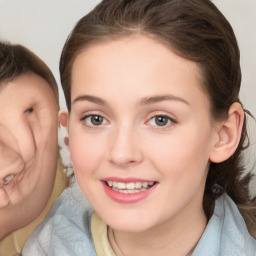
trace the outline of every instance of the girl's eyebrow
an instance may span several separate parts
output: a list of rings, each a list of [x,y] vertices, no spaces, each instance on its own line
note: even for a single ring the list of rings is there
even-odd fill
[[[177,101],[190,105],[187,101],[179,97],[172,95],[159,95],[155,96],[145,97],[140,100],[140,105],[147,105],[157,103],[163,101]],[[106,102],[102,99],[98,97],[89,95],[80,95],[73,100],[72,104],[73,104],[80,101],[87,101],[101,105],[106,105]]]
[[[160,95],[148,97],[142,98],[140,101],[140,105],[145,105],[157,103],[163,101],[178,101],[184,103],[188,105],[190,105],[187,101],[179,97],[173,95],[169,95],[169,94],[167,95]]]
[[[106,102],[100,98],[94,96],[88,95],[81,95],[77,97],[73,100],[72,104],[73,104],[80,101],[87,101],[101,105],[106,105]]]

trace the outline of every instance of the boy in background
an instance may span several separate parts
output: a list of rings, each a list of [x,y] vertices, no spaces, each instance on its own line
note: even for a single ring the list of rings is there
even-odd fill
[[[13,45],[8,43],[0,42],[0,202],[0,255],[8,256],[20,253],[25,243],[27,238],[34,229],[45,217],[55,200],[67,185],[67,179],[63,171],[63,167],[58,156],[58,141],[57,137],[58,123],[58,88],[56,82],[52,73],[43,61],[28,49],[20,45]]]

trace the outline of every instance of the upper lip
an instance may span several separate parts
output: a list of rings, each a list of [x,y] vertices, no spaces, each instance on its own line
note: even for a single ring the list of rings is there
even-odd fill
[[[102,179],[102,180],[106,182],[108,181],[112,181],[125,183],[138,182],[155,182],[157,181],[151,180],[138,178],[132,177],[125,178],[117,177],[109,177]]]

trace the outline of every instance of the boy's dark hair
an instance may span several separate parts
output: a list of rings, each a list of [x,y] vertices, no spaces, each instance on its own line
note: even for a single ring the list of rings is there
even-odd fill
[[[21,45],[17,45],[6,42],[0,42],[0,85],[2,86],[7,83],[11,81],[21,75],[25,73],[30,72],[34,73],[38,75],[48,82],[54,93],[56,99],[57,105],[59,104],[58,87],[55,79],[52,73],[46,64],[37,56],[31,51],[25,47]]]

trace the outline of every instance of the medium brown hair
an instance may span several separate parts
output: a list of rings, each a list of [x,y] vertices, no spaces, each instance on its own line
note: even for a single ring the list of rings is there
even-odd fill
[[[0,81],[1,87],[24,73],[31,72],[36,74],[43,78],[51,87],[55,95],[57,105],[59,105],[58,87],[55,79],[51,71],[45,63],[36,55],[31,51],[25,47],[21,45],[12,44],[8,42],[0,42]]]
[[[61,81],[65,96],[68,109],[71,110],[71,94],[72,66],[77,55],[85,49],[94,44],[138,34],[152,37],[166,45],[173,51],[183,57],[197,63],[201,71],[203,83],[203,89],[206,93],[211,103],[211,115],[216,120],[223,120],[227,117],[230,106],[235,102],[240,102],[239,95],[241,82],[240,53],[235,35],[231,26],[224,16],[210,0],[103,0],[94,10],[85,16],[78,22],[65,43],[60,60],[60,69]],[[229,159],[221,163],[211,163],[206,183],[204,203],[205,212],[209,215],[209,202],[213,201],[225,192],[230,196],[238,206],[248,225],[249,230],[256,238],[256,211],[249,194],[248,186],[252,176],[250,173],[245,175],[242,154],[244,149],[248,147],[248,138],[245,118],[240,142],[236,151]]]

